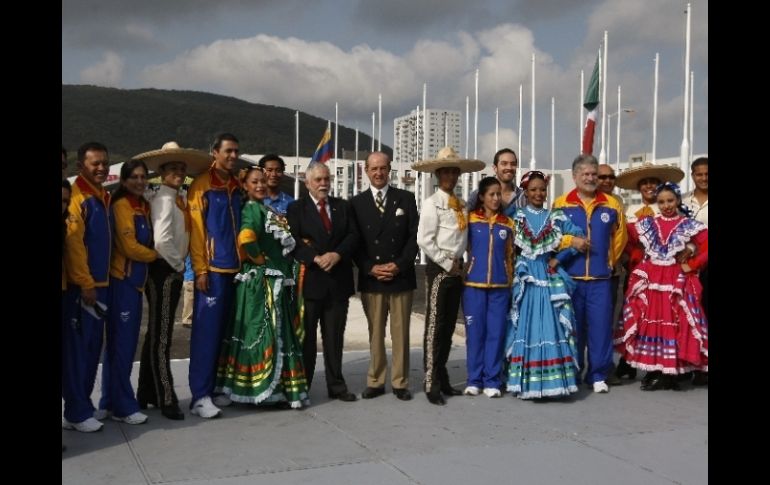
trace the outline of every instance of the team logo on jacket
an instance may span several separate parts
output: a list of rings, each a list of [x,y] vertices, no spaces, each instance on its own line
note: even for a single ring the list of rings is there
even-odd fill
[[[120,320],[125,323],[126,322],[128,322],[130,316],[130,312],[129,311],[125,311],[120,313]]]
[[[216,305],[217,301],[217,297],[206,297],[206,305],[210,308]]]
[[[607,223],[610,221],[610,216],[607,212],[601,214],[600,218],[602,222]]]
[[[499,235],[500,239],[504,240],[507,239],[507,235],[508,235],[507,231],[503,229],[499,230]]]

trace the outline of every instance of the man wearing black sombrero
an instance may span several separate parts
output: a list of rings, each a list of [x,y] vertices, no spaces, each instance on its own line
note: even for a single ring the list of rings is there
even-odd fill
[[[417,243],[428,259],[426,270],[427,296],[424,347],[425,390],[428,401],[439,406],[445,404],[442,394],[449,396],[461,395],[462,391],[451,386],[446,364],[448,359],[462,292],[463,254],[466,250],[468,210],[464,202],[455,196],[453,192],[460,174],[481,171],[485,166],[483,161],[461,159],[452,147],[445,147],[438,152],[436,159],[420,161],[412,165],[413,170],[437,174],[439,191],[423,201],[417,233]]]
[[[187,175],[194,176],[208,168],[212,157],[203,151],[182,148],[175,142],[168,142],[159,150],[153,150],[137,155],[135,159],[144,161],[149,171],[160,174],[161,186],[150,202],[154,244],[159,257],[149,265],[149,272],[145,290],[149,306],[148,327],[142,351],[137,392],[137,400],[141,409],[146,409],[149,404],[161,409],[161,413],[167,418],[177,420],[185,419],[179,407],[170,366],[170,354],[176,310],[180,298],[186,257],[189,251],[191,222],[186,202],[179,192]]]

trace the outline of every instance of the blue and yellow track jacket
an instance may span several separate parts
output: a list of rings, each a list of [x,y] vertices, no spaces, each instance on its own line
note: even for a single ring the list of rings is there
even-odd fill
[[[468,229],[468,252],[470,261],[465,281],[465,286],[481,288],[503,288],[510,287],[512,283],[513,249],[513,233],[514,223],[512,219],[502,214],[498,214],[494,219],[487,219],[482,208],[470,213]]]
[[[111,243],[111,230],[108,211],[110,196],[102,187],[97,188],[80,175],[73,184],[70,204],[64,257],[68,283],[74,284],[84,289],[91,289],[95,287],[107,287],[109,283],[109,274]]]
[[[189,189],[188,196],[191,220],[190,250],[192,265],[196,276],[210,271],[224,273],[234,273],[239,271],[240,263],[237,245],[237,238],[240,227],[241,209],[241,198],[236,177],[232,177],[225,183],[217,175],[213,164],[210,169],[196,177]]]
[[[157,252],[153,249],[152,228],[149,216],[149,203],[130,194],[113,202],[110,209],[110,221],[114,229],[113,238],[114,247],[112,254],[110,269],[110,276],[120,280],[125,280],[138,290],[143,291],[147,279],[148,267],[147,263],[154,261],[157,257]]]
[[[615,198],[607,197],[604,193],[597,191],[594,199],[586,205],[580,198],[576,188],[570,192],[561,196],[554,201],[553,208],[561,209],[571,222],[583,229],[590,242],[589,252],[577,254],[563,263],[564,268],[571,277],[578,279],[586,280],[599,279],[606,279],[611,277],[613,267],[621,255],[627,240],[627,235],[625,219],[622,208]],[[572,238],[564,237],[559,249],[568,248]]]

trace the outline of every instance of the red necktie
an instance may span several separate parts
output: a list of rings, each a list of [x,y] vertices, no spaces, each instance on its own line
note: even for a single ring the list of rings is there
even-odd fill
[[[318,203],[321,220],[325,229],[327,233],[331,233],[332,229],[332,224],[326,210],[326,199],[321,199]]]

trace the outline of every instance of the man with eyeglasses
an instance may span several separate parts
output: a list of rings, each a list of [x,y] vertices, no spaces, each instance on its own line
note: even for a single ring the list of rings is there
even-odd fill
[[[620,284],[624,279],[625,273],[624,266],[629,257],[624,253],[615,265],[613,269],[611,280],[611,293],[613,300],[613,322],[617,322],[620,317],[623,303],[625,285]],[[597,190],[607,195],[613,197],[624,212],[624,204],[621,197],[613,193],[615,185],[616,177],[614,170],[611,165],[601,163],[598,167],[598,183]],[[635,369],[631,368],[621,357],[617,370],[611,371],[608,375],[605,382],[609,385],[618,385],[623,384],[619,376],[627,374],[632,378],[636,375]],[[618,370],[622,373],[618,375]]]
[[[291,196],[281,191],[280,190],[280,183],[283,177],[285,170],[285,162],[281,157],[275,154],[267,154],[258,161],[258,165],[262,168],[266,177],[267,185],[267,196],[263,200],[263,204],[271,208],[276,212],[282,215],[286,214],[288,206],[295,199]]]

